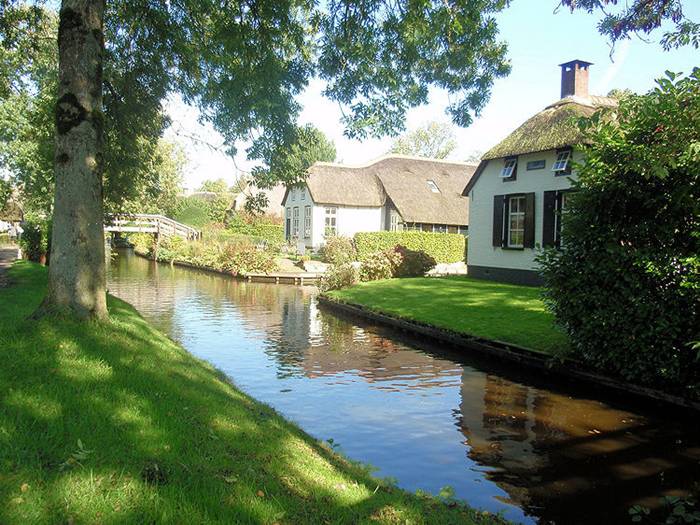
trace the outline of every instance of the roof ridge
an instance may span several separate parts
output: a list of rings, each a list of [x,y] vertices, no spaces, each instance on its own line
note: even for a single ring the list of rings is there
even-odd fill
[[[477,164],[471,162],[441,159],[436,159],[425,157],[397,154],[385,154],[363,164],[355,165],[350,165],[341,163],[317,161],[311,166],[319,166],[336,167],[350,169],[362,169],[370,167],[385,160],[394,159],[413,160],[425,162],[436,163],[449,164],[461,166],[477,166]]]

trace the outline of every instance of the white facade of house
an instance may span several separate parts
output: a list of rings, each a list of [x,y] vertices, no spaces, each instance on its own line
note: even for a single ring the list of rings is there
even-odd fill
[[[471,274],[489,272],[499,274],[498,269],[532,272],[538,270],[535,258],[543,248],[544,202],[544,191],[565,191],[571,189],[571,182],[575,177],[575,171],[568,175],[558,175],[551,170],[557,157],[557,150],[524,154],[517,157],[517,171],[516,180],[510,181],[502,179],[501,175],[506,159],[491,159],[467,195],[470,199],[469,218],[470,229],[467,262]],[[494,195],[517,195],[534,193],[534,248],[515,248],[494,246]],[[527,170],[528,162],[533,166],[538,162],[544,161],[544,168]],[[574,150],[572,156],[574,162],[582,162],[582,154]],[[506,278],[502,280],[519,280]]]
[[[365,207],[343,206],[332,204],[315,203],[312,198],[306,186],[300,188],[290,189],[283,204],[285,212],[285,238],[290,239],[296,238],[303,241],[306,247],[315,250],[324,245],[326,230],[340,236],[351,237],[356,233],[361,232],[381,231],[384,223],[384,206],[378,207]]]

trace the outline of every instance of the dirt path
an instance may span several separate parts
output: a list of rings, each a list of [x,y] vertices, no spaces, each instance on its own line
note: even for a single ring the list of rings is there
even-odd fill
[[[4,246],[0,248],[0,288],[6,286],[8,281],[6,275],[6,271],[12,264],[16,260],[17,256],[17,248],[10,246]]]

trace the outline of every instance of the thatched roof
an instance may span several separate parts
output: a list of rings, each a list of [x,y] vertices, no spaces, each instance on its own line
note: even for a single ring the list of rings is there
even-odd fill
[[[617,106],[617,100],[610,97],[592,96],[584,98],[571,96],[562,99],[549,106],[529,119],[498,144],[484,154],[475,174],[463,190],[462,194],[466,196],[474,185],[490,160],[543,151],[581,144],[584,140],[576,122],[578,118],[591,116],[598,109]]]
[[[567,97],[549,106],[529,119],[498,144],[483,155],[481,160],[487,160],[555,149],[580,144],[582,140],[581,134],[576,124],[576,119],[580,117],[588,117],[602,107],[613,107],[617,105],[617,101],[613,98],[592,96],[587,98]]]
[[[461,196],[461,192],[475,170],[475,166],[463,163],[397,155],[391,155],[377,160],[367,165],[354,167],[331,163],[316,162],[310,169],[306,184],[315,203],[349,206],[377,207],[383,205],[389,198],[405,222],[468,225],[468,200]],[[428,185],[428,181],[433,181],[440,191],[435,194]]]
[[[7,222],[19,222],[23,221],[23,211],[21,206],[18,201],[10,197],[0,211],[0,220]]]

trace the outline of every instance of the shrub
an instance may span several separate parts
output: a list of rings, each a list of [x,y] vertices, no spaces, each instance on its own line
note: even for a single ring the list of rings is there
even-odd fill
[[[410,250],[423,252],[434,258],[436,262],[445,263],[459,262],[465,260],[466,246],[466,238],[459,234],[421,232],[413,231],[391,232],[384,231],[380,232],[363,232],[355,234],[354,238],[358,259],[363,261],[377,252],[392,249],[400,244]]]
[[[230,272],[235,275],[250,273],[265,273],[273,271],[276,266],[274,258],[270,252],[266,250],[260,250],[250,244],[240,244],[236,245],[228,244],[222,248],[219,265],[219,269]]]
[[[399,254],[393,250],[384,250],[386,251],[377,252],[366,258],[362,263],[360,267],[359,274],[361,281],[370,281],[388,279],[393,276],[394,267],[400,263]]]
[[[142,255],[151,257],[154,244],[154,239],[153,235],[145,233],[133,233],[128,236],[128,240],[133,246],[135,252]]]
[[[353,242],[351,238],[340,236],[330,236],[326,238],[325,244],[321,250],[322,260],[327,263],[338,265],[348,263],[356,260],[356,250]]]
[[[351,264],[347,263],[346,264],[336,265],[330,267],[320,280],[318,286],[322,292],[339,289],[352,286],[358,283],[359,279],[358,272],[356,268]]]
[[[394,277],[418,277],[423,276],[429,271],[435,267],[437,263],[433,257],[421,251],[411,250],[403,246],[397,246],[394,250],[399,257],[397,258],[398,264],[394,264],[393,271]]]
[[[567,211],[562,219],[564,244],[561,250],[547,250],[540,259],[546,288],[545,301],[569,336],[572,350],[576,357],[594,366],[639,383],[675,391],[689,397],[700,398],[700,356],[693,343],[699,340],[700,294],[700,157],[697,147],[700,142],[700,73],[679,82],[670,74],[648,95],[631,95],[622,99],[614,120],[597,115],[581,124],[590,144],[586,149],[586,163],[578,167],[577,191],[567,199]]]
[[[20,239],[20,245],[27,259],[36,262],[40,261],[42,257],[47,256],[50,249],[50,221],[29,221],[22,224],[23,232]]]

